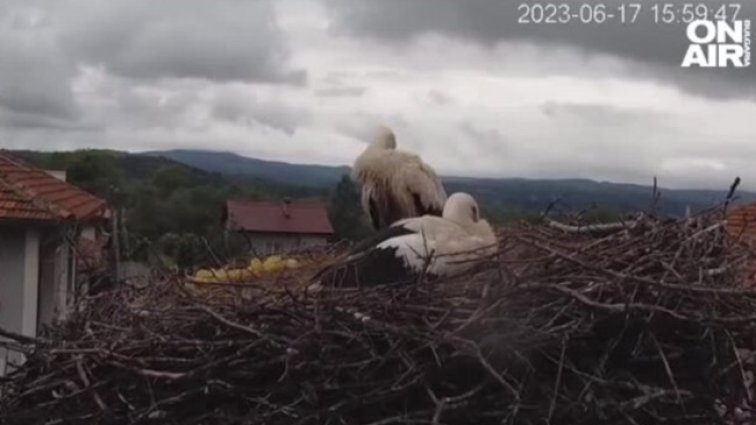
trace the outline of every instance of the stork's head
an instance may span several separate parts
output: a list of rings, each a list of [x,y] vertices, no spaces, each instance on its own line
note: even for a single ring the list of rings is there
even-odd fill
[[[442,215],[444,218],[462,224],[470,224],[478,222],[480,218],[480,213],[478,205],[475,199],[469,194],[462,192],[458,192],[449,196],[445,203]]]
[[[385,150],[393,150],[397,148],[396,139],[394,134],[392,130],[388,127],[384,125],[378,126],[377,132],[370,146],[377,148]]]

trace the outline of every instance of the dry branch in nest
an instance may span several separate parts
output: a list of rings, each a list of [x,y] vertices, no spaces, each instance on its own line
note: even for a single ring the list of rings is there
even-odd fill
[[[14,346],[28,351],[28,361],[1,385],[0,421],[11,424],[381,424],[404,423],[449,424],[656,424],[753,423],[753,378],[756,355],[756,294],[739,286],[737,270],[750,253],[729,239],[717,214],[711,213],[685,220],[659,222],[646,217],[641,224],[599,237],[542,226],[511,229],[501,234],[501,257],[481,265],[475,273],[430,284],[323,290],[314,295],[296,283],[243,303],[210,303],[206,297],[186,294],[178,277],[142,290],[124,288],[104,294],[41,340],[16,340]]]

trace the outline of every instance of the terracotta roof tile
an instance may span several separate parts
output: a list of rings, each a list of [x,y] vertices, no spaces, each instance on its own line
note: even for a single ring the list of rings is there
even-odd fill
[[[3,152],[0,152],[0,220],[40,220],[44,221],[59,220],[85,220],[105,217],[107,210],[107,206],[104,200],[98,198],[75,186],[56,178],[45,171],[24,162]]]
[[[229,230],[268,233],[292,233],[329,235],[334,233],[328,215],[327,208],[322,203],[308,202],[266,202],[234,201],[227,201],[226,210],[226,225]]]
[[[736,207],[730,210],[727,215],[727,230],[731,237],[750,246],[754,253],[756,253],[756,204],[749,204]],[[739,273],[742,277],[745,286],[751,287],[756,286],[756,258],[753,258],[740,267]]]

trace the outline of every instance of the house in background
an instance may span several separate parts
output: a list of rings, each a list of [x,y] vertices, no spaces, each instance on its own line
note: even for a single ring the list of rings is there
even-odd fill
[[[756,255],[756,203],[734,206],[729,209],[726,216],[727,224],[727,231],[730,236],[739,242],[746,244]],[[750,258],[738,267],[741,278],[744,286],[751,287],[756,286],[756,258]]]
[[[293,202],[286,200],[279,202],[260,202],[231,200],[226,203],[223,219],[225,223],[226,231],[242,237],[246,240],[253,252],[259,255],[266,255],[289,252],[311,247],[324,246],[333,235],[334,231],[330,222],[327,209],[324,204],[316,202]]]
[[[64,318],[70,311],[76,296],[76,281],[77,247],[81,238],[95,240],[102,234],[110,215],[106,202],[66,182],[64,173],[47,171],[37,168],[0,151],[0,327],[8,331],[32,337],[37,335],[42,326],[52,323],[55,319]],[[4,373],[8,365],[22,361],[22,355],[0,349],[0,376]]]

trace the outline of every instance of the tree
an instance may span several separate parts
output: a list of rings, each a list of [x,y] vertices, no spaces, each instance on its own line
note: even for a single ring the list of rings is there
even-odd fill
[[[83,151],[74,153],[69,159],[66,167],[68,179],[70,182],[83,188],[106,199],[110,199],[115,189],[120,188],[122,180],[116,160],[112,155],[98,152]]]
[[[329,212],[329,216],[335,232],[338,237],[346,240],[355,241],[363,239],[371,233],[371,229],[366,216],[361,207],[360,201],[361,197],[359,191],[348,175],[344,175],[336,187],[330,201]]]
[[[157,169],[153,174],[152,179],[153,183],[163,197],[172,194],[177,188],[188,186],[190,182],[190,177],[189,173],[185,167],[177,165],[164,165]]]

